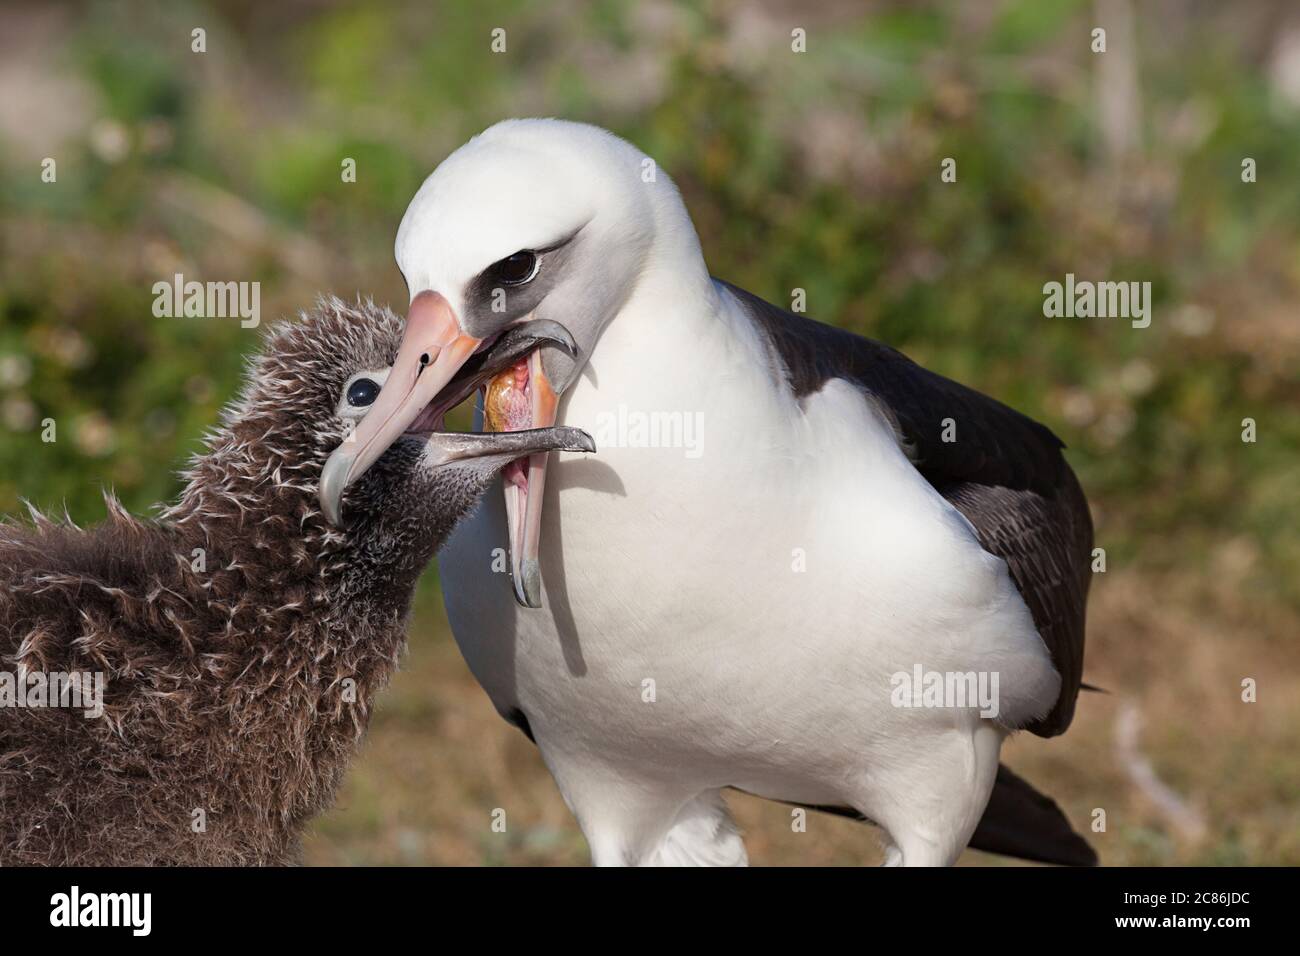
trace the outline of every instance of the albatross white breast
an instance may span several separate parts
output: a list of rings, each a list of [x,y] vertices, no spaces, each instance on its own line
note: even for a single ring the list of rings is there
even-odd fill
[[[495,125],[448,158],[420,189],[403,220],[395,251],[416,307],[430,295],[449,309],[441,331],[402,349],[446,365],[448,349],[478,347],[512,324],[546,317],[567,327],[579,345],[577,359],[548,349],[521,374],[537,427],[558,419],[597,434],[597,457],[537,456],[463,524],[440,556],[441,578],[454,637],[497,709],[534,738],[600,864],[743,863],[746,855],[720,794],[725,787],[871,819],[887,834],[889,863],[950,864],[967,844],[1053,862],[1092,862],[1091,852],[1052,803],[998,764],[1001,742],[1015,729],[1053,735],[1068,726],[1080,684],[1090,527],[1083,497],[1049,430],[988,398],[926,371],[886,346],[789,314],[708,275],[693,226],[673,182],[636,148],[598,128],[546,119]],[[619,413],[702,415],[700,453],[598,440]],[[996,716],[974,700],[899,707],[899,677],[920,672],[996,680]],[[494,572],[493,554],[510,549],[512,574]],[[941,441],[945,418],[955,421],[957,442]]]

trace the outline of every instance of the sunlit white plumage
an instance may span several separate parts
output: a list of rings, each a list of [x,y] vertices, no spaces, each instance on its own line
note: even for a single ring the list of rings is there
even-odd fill
[[[728,786],[787,802],[853,807],[888,833],[890,863],[949,864],[965,846],[988,799],[1006,732],[1043,715],[1055,702],[1062,681],[1003,560],[983,549],[970,522],[916,471],[887,408],[854,384],[836,377],[803,398],[782,386],[781,361],[730,289],[709,277],[693,226],[673,182],[634,147],[592,126],[535,120],[500,123],[452,155],[424,184],[401,223],[396,256],[414,295],[435,288],[455,305],[482,264],[582,226],[579,245],[546,302],[546,316],[567,325],[589,358],[560,403],[560,420],[596,433],[621,408],[650,413],[703,413],[702,453],[602,444],[593,458],[553,455],[545,490],[541,538],[542,608],[520,608],[495,556],[507,541],[502,499],[490,494],[440,555],[441,578],[452,629],[468,663],[502,714],[525,721],[600,864],[743,864],[747,856],[719,793]],[[1001,713],[996,721],[980,719],[973,709],[902,709],[891,704],[891,675],[919,664],[932,671],[997,671]]]

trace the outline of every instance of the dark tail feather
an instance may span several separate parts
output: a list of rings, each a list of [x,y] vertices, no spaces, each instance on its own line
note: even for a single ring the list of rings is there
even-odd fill
[[[969,843],[970,848],[1045,863],[1078,866],[1095,866],[1098,861],[1095,851],[1072,827],[1056,803],[1009,770],[1005,765],[999,765],[997,777],[987,808]]]
[[[1095,866],[1099,862],[1096,853],[1081,835],[1075,832],[1057,804],[1000,763],[997,776],[987,807],[968,844],[970,848],[1042,863],[1073,866]],[[810,809],[867,822],[872,822],[852,808],[813,804]]]

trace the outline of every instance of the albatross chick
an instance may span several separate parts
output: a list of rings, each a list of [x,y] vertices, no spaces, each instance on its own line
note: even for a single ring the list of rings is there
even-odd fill
[[[181,498],[152,522],[133,518],[109,495],[107,521],[88,530],[32,512],[32,524],[0,523],[0,671],[24,691],[49,675],[95,675],[103,696],[90,707],[46,706],[0,707],[0,865],[284,864],[295,860],[306,821],[328,807],[402,650],[414,585],[437,547],[504,465],[520,456],[560,449],[593,451],[590,438],[575,428],[557,427],[490,436],[438,432],[446,404],[435,405],[393,440],[342,501],[340,528],[326,521],[316,498],[324,461],[373,405],[396,357],[403,324],[389,310],[330,299],[300,321],[277,325],[250,368],[245,389],[189,468]],[[552,322],[507,332],[467,363],[448,394],[456,401],[543,344],[573,349],[566,331]]]

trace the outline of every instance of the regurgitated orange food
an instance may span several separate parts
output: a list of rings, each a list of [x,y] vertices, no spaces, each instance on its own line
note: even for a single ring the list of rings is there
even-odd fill
[[[528,390],[528,366],[526,360],[496,375],[487,385],[484,400],[484,430],[497,432],[521,430],[531,427],[531,402]]]

